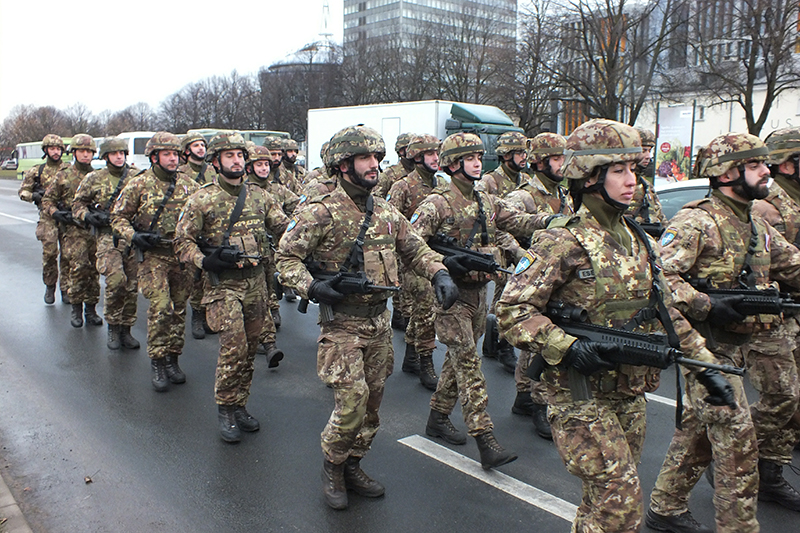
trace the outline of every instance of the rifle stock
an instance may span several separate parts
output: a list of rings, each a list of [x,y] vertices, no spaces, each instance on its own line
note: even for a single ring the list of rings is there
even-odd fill
[[[430,248],[446,257],[457,255],[461,255],[466,256],[467,260],[466,266],[472,270],[490,273],[501,272],[508,274],[514,274],[511,270],[502,268],[491,254],[479,252],[459,245],[456,239],[437,232],[429,241],[428,244]]]

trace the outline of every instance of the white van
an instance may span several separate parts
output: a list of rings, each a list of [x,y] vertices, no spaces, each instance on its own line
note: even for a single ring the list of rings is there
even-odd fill
[[[140,169],[148,169],[151,165],[148,157],[145,156],[145,147],[150,138],[157,132],[147,131],[137,131],[133,132],[123,132],[115,137],[128,140],[128,149],[129,153],[127,157],[127,163],[135,166]]]

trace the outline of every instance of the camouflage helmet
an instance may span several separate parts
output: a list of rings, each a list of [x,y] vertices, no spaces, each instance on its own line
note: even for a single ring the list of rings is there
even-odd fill
[[[375,129],[361,125],[356,125],[345,128],[339,131],[332,136],[329,146],[328,153],[328,166],[338,167],[340,163],[356,155],[363,154],[374,154],[379,162],[385,157],[385,145],[382,137]]]
[[[530,165],[544,161],[547,157],[557,155],[563,155],[566,144],[566,138],[556,133],[543,132],[528,140],[527,146],[528,150],[528,161]]]
[[[95,141],[92,136],[84,133],[74,135],[69,147],[69,151],[72,152],[79,149],[83,149],[90,150],[93,152],[97,152],[97,146]]]
[[[180,151],[180,139],[175,134],[165,131],[161,131],[153,135],[148,141],[145,147],[145,156],[148,157],[152,154],[162,150],[167,150]]]
[[[45,148],[54,146],[59,147],[63,150],[65,149],[65,144],[61,136],[54,134],[48,134],[43,138],[41,146],[43,150],[47,150]]]
[[[639,127],[635,127],[640,136],[642,148],[651,148],[655,147],[656,141],[655,133],[647,128]]]
[[[406,133],[402,133],[397,137],[395,145],[395,150],[399,155],[400,150],[408,147],[414,135],[413,133],[408,132]]]
[[[210,162],[220,153],[227,150],[241,150],[246,160],[249,156],[246,143],[242,135],[238,133],[219,133],[212,137],[208,144],[206,160]]]
[[[324,165],[326,157],[326,153],[328,150],[330,143],[331,142],[327,141],[322,144],[322,145],[320,149],[320,157]]]
[[[527,137],[523,134],[519,132],[505,132],[497,138],[497,143],[495,151],[497,155],[502,156],[517,151],[525,152],[527,147]]]
[[[485,151],[483,143],[478,135],[471,133],[460,132],[452,134],[446,138],[442,142],[439,149],[440,159],[440,167],[447,167],[456,162],[466,155],[473,153],[478,153],[483,154]]]
[[[406,148],[406,157],[413,160],[418,155],[425,152],[434,150],[438,151],[441,141],[435,136],[428,134],[424,134],[420,135],[414,135]]]
[[[769,149],[770,153],[766,161],[768,165],[779,165],[785,162],[791,157],[800,154],[800,128],[785,128],[774,131],[765,139],[765,143]]]
[[[283,142],[281,138],[276,136],[267,136],[264,141],[263,146],[270,150],[283,150]]]
[[[281,144],[284,151],[294,150],[295,151],[299,151],[299,147],[298,142],[290,138],[283,139]]]
[[[633,161],[638,162],[643,157],[641,142],[638,132],[631,126],[615,121],[607,119],[594,119],[586,122],[577,127],[567,138],[564,151],[565,159],[562,169],[563,176],[568,179],[577,180],[589,179],[596,168],[613,164]]]
[[[761,139],[754,135],[747,133],[728,133],[715,138],[699,153],[695,167],[695,177],[705,178],[720,177],[730,169],[751,161],[765,161],[769,155],[769,148]]]
[[[125,153],[125,156],[129,154],[128,142],[124,139],[118,138],[110,138],[105,140],[100,146],[99,157],[102,158],[108,154],[114,152],[121,151]]]
[[[271,157],[269,149],[263,146],[254,145],[253,147],[249,147],[248,152],[250,161],[264,160],[269,161],[271,160]]]
[[[180,153],[184,155],[189,148],[191,144],[198,141],[202,141],[207,146],[208,144],[204,136],[198,133],[192,133],[186,135],[181,139],[180,148]]]

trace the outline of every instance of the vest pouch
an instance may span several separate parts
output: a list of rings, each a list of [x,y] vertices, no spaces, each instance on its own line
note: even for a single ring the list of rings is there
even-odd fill
[[[399,274],[395,254],[390,248],[379,248],[381,249],[364,250],[364,269],[369,281],[377,285],[400,286]]]
[[[230,244],[235,246],[246,255],[260,255],[260,249],[255,237],[253,234],[247,234],[240,236],[231,236],[229,239]],[[239,267],[256,266],[260,263],[255,259],[245,259],[238,263]]]
[[[497,272],[493,273],[475,271],[471,271],[468,275],[466,279],[472,282],[481,283],[487,283],[490,281],[499,281],[501,273]],[[485,247],[477,247],[478,252],[491,255],[494,257],[494,261],[502,267],[505,267],[504,255],[499,247],[493,246],[487,246]]]

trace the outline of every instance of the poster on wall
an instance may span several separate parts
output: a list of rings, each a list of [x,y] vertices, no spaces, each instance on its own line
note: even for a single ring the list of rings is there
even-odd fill
[[[658,111],[657,138],[655,149],[656,166],[656,178],[665,179],[670,182],[687,180],[691,174],[694,115],[694,104],[687,105],[659,106]]]

